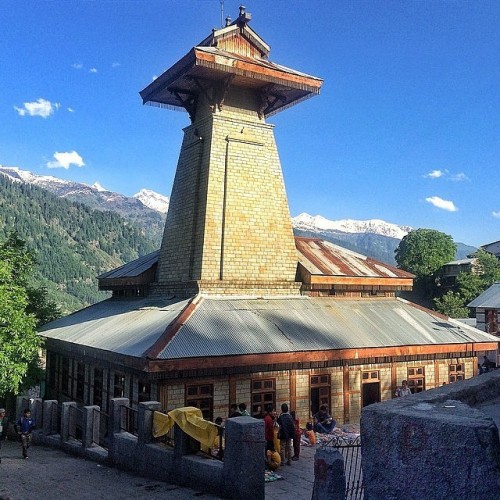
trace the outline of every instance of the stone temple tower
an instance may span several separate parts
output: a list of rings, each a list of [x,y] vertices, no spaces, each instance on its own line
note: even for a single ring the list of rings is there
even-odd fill
[[[264,118],[320,92],[322,80],[268,61],[270,47],[248,24],[251,16],[241,7],[236,21],[216,30],[140,93],[144,103],[184,109],[189,113],[191,124],[184,129],[184,137],[176,171],[158,264],[156,283],[153,287],[154,294],[192,295],[197,293],[223,295],[292,295],[298,293],[300,284],[296,282],[297,257],[284,183],[272,126]]]

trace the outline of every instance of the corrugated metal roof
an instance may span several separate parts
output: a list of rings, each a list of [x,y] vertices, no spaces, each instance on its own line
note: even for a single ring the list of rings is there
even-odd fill
[[[325,350],[352,348],[462,343],[467,342],[497,342],[497,338],[454,320],[445,320],[440,317],[400,299],[376,299],[342,300],[327,298],[253,299],[213,299],[205,298],[197,307],[192,315],[157,357],[163,359],[286,352]]]
[[[155,264],[157,263],[160,250],[156,250],[131,262],[125,264],[115,269],[109,271],[98,276],[98,279],[112,279],[138,276],[149,269]]]
[[[385,263],[373,259],[329,242],[317,238],[299,237],[295,237],[296,246],[298,251],[299,261],[310,274],[317,275],[361,277],[404,278],[415,278],[412,274]]]
[[[171,323],[188,304],[189,300],[147,299],[108,299],[70,315],[59,319],[46,325],[40,329],[40,334],[46,338],[63,340],[67,342],[136,357],[141,357],[156,341]]]
[[[479,296],[467,305],[468,307],[481,308],[485,308],[500,309],[500,282],[496,282],[492,285]]]

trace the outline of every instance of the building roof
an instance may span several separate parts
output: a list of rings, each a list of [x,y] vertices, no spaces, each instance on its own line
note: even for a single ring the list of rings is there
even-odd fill
[[[467,307],[482,308],[500,309],[500,282],[496,282],[492,285],[479,296],[469,303]]]
[[[240,298],[208,298],[199,296],[194,300],[159,300],[145,299],[125,300],[109,299],[42,327],[41,336],[134,357],[167,360],[252,354],[302,352],[415,345],[459,344],[498,341],[496,337],[454,320],[449,319],[400,299],[342,299],[309,297],[272,299]]]
[[[137,259],[102,274],[97,277],[98,280],[107,279],[113,279],[133,277],[138,276],[148,270],[158,262],[159,250],[150,253]]]
[[[402,278],[413,279],[415,275],[390,265],[355,252],[319,238],[299,237],[295,236],[295,240],[300,263],[312,275],[337,276],[381,278]]]

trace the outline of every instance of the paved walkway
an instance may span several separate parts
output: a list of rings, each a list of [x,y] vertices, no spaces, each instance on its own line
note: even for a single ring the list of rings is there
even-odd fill
[[[2,459],[0,466],[0,500],[24,500],[28,498],[65,499],[131,499],[137,500],[156,499],[181,500],[193,498],[201,498],[205,500],[214,500],[220,498],[201,491],[169,484],[161,481],[147,479],[129,474],[120,470],[70,455],[58,449],[35,445],[30,448],[30,454],[27,460],[22,459],[20,443],[12,441],[4,441],[0,452]],[[274,499],[284,494],[290,499],[310,500],[313,484],[314,448],[302,447],[300,460],[280,468],[277,472],[284,477],[276,482],[266,483],[266,499]]]

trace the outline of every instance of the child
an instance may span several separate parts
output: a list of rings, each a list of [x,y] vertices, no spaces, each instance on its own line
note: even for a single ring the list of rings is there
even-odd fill
[[[35,422],[31,416],[31,412],[29,409],[25,409],[21,418],[16,422],[15,429],[17,433],[21,436],[22,446],[22,454],[24,459],[27,459],[28,457],[27,451],[31,444],[31,433],[35,426]]]
[[[316,443],[316,438],[312,423],[309,421],[306,425],[305,437],[309,444],[311,445],[315,445]]]
[[[292,458],[292,460],[297,461],[299,460],[300,452],[300,442],[302,434],[302,432],[299,425],[299,420],[296,416],[296,415],[295,411],[291,411],[290,413],[294,421],[295,427],[295,431],[293,439],[293,446],[294,454]]]

